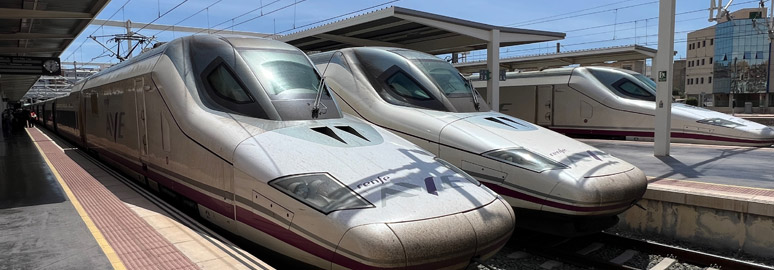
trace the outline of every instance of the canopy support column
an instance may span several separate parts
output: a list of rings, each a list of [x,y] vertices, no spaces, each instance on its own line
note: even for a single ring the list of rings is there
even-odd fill
[[[490,73],[490,77],[487,81],[487,96],[489,104],[493,111],[500,112],[500,86],[499,88],[500,68],[499,64],[500,58],[499,50],[500,46],[500,30],[494,28],[490,33],[490,39],[487,48],[487,68]]]

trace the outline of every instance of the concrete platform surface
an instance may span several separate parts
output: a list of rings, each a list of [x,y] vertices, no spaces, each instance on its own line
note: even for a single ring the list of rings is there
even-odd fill
[[[581,141],[622,159],[642,169],[652,181],[667,179],[680,180],[688,180],[700,182],[758,188],[774,189],[774,169],[772,165],[774,158],[774,148],[764,148],[683,144],[672,143],[669,157],[654,157],[653,152],[653,142],[645,142],[609,140],[581,139]]]
[[[70,145],[37,129],[27,129],[6,136],[0,143],[0,197],[0,261],[0,269],[248,269],[273,269],[262,261],[163,201],[150,192]]]
[[[64,192],[27,133],[17,129],[14,133],[4,132],[0,142],[0,269],[110,269],[111,264],[70,201],[66,199]]]

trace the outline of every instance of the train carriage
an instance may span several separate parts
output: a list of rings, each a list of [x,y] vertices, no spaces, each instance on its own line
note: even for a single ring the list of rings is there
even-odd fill
[[[521,118],[562,133],[575,136],[586,136],[653,141],[656,87],[655,82],[641,74],[627,70],[605,67],[575,67],[553,69],[531,72],[507,72],[505,81],[501,83],[501,112],[512,116]],[[750,146],[771,146],[774,142],[774,129],[763,125],[734,116],[680,103],[672,103],[671,142]],[[482,81],[473,81],[478,90],[485,94],[486,83]]]
[[[153,188],[182,197],[206,219],[219,226],[269,248],[316,267],[331,269],[463,268],[477,261],[489,258],[505,244],[513,231],[514,213],[502,198],[456,167],[382,129],[342,114],[308,57],[292,46],[273,40],[197,35],[177,39],[85,79],[80,89],[67,97],[45,102],[47,108],[62,109],[63,114],[51,120],[54,127],[60,119],[68,119],[59,133],[72,131],[71,100],[77,113],[75,129],[80,131],[79,143]]]

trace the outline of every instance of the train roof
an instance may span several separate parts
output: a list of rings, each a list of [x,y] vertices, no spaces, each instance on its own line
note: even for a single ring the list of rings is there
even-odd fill
[[[222,39],[236,48],[257,48],[268,49],[291,50],[298,50],[294,47],[282,42],[270,39],[229,35],[192,35],[175,39],[141,54],[124,61],[76,82],[75,85],[84,84],[94,79],[113,73],[126,67],[163,53],[166,49],[172,46],[179,46],[182,42],[186,41],[204,39]],[[72,91],[75,92],[80,91],[80,89]]]
[[[569,75],[571,75],[573,71],[577,69],[581,70],[588,69],[598,69],[613,70],[622,72],[630,74],[636,74],[636,72],[629,70],[611,67],[597,66],[583,66],[579,67],[570,67],[554,68],[537,71],[517,72],[519,71],[511,72],[506,72],[506,79],[517,78],[539,77],[544,76]]]

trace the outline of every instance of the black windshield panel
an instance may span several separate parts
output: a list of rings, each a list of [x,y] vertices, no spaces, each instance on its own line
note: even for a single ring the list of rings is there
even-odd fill
[[[486,111],[490,110],[483,100],[483,99],[474,89],[468,80],[465,79],[451,64],[432,55],[420,52],[408,50],[393,50],[391,51],[408,59],[424,73],[424,75],[429,77],[444,96],[446,97],[457,112],[465,112]],[[476,110],[474,102],[473,95],[476,95],[480,109]]]
[[[214,91],[214,93],[223,98],[236,103],[249,103],[255,100],[245,90],[236,79],[232,72],[228,70],[224,64],[219,64],[214,70],[207,75],[207,80],[210,86]]]
[[[441,111],[450,111],[444,105],[430,90],[428,85],[419,82],[417,75],[423,75],[415,72],[411,72],[412,66],[408,60],[396,54],[380,50],[367,49],[356,50],[355,54],[359,61],[369,80],[382,99],[389,103],[400,106],[415,107]]]
[[[618,92],[624,95],[634,99],[653,101],[655,101],[655,96],[648,91],[644,88],[640,86],[628,79],[624,78],[613,84],[613,85]]]
[[[432,100],[431,95],[423,88],[403,71],[397,71],[392,75],[385,79],[385,83],[391,92],[404,98],[422,101]]]
[[[596,78],[610,90],[615,94],[623,98],[650,101],[655,101],[655,94],[648,83],[642,81],[638,78],[626,73],[613,70],[593,69],[589,69],[593,76]]]

